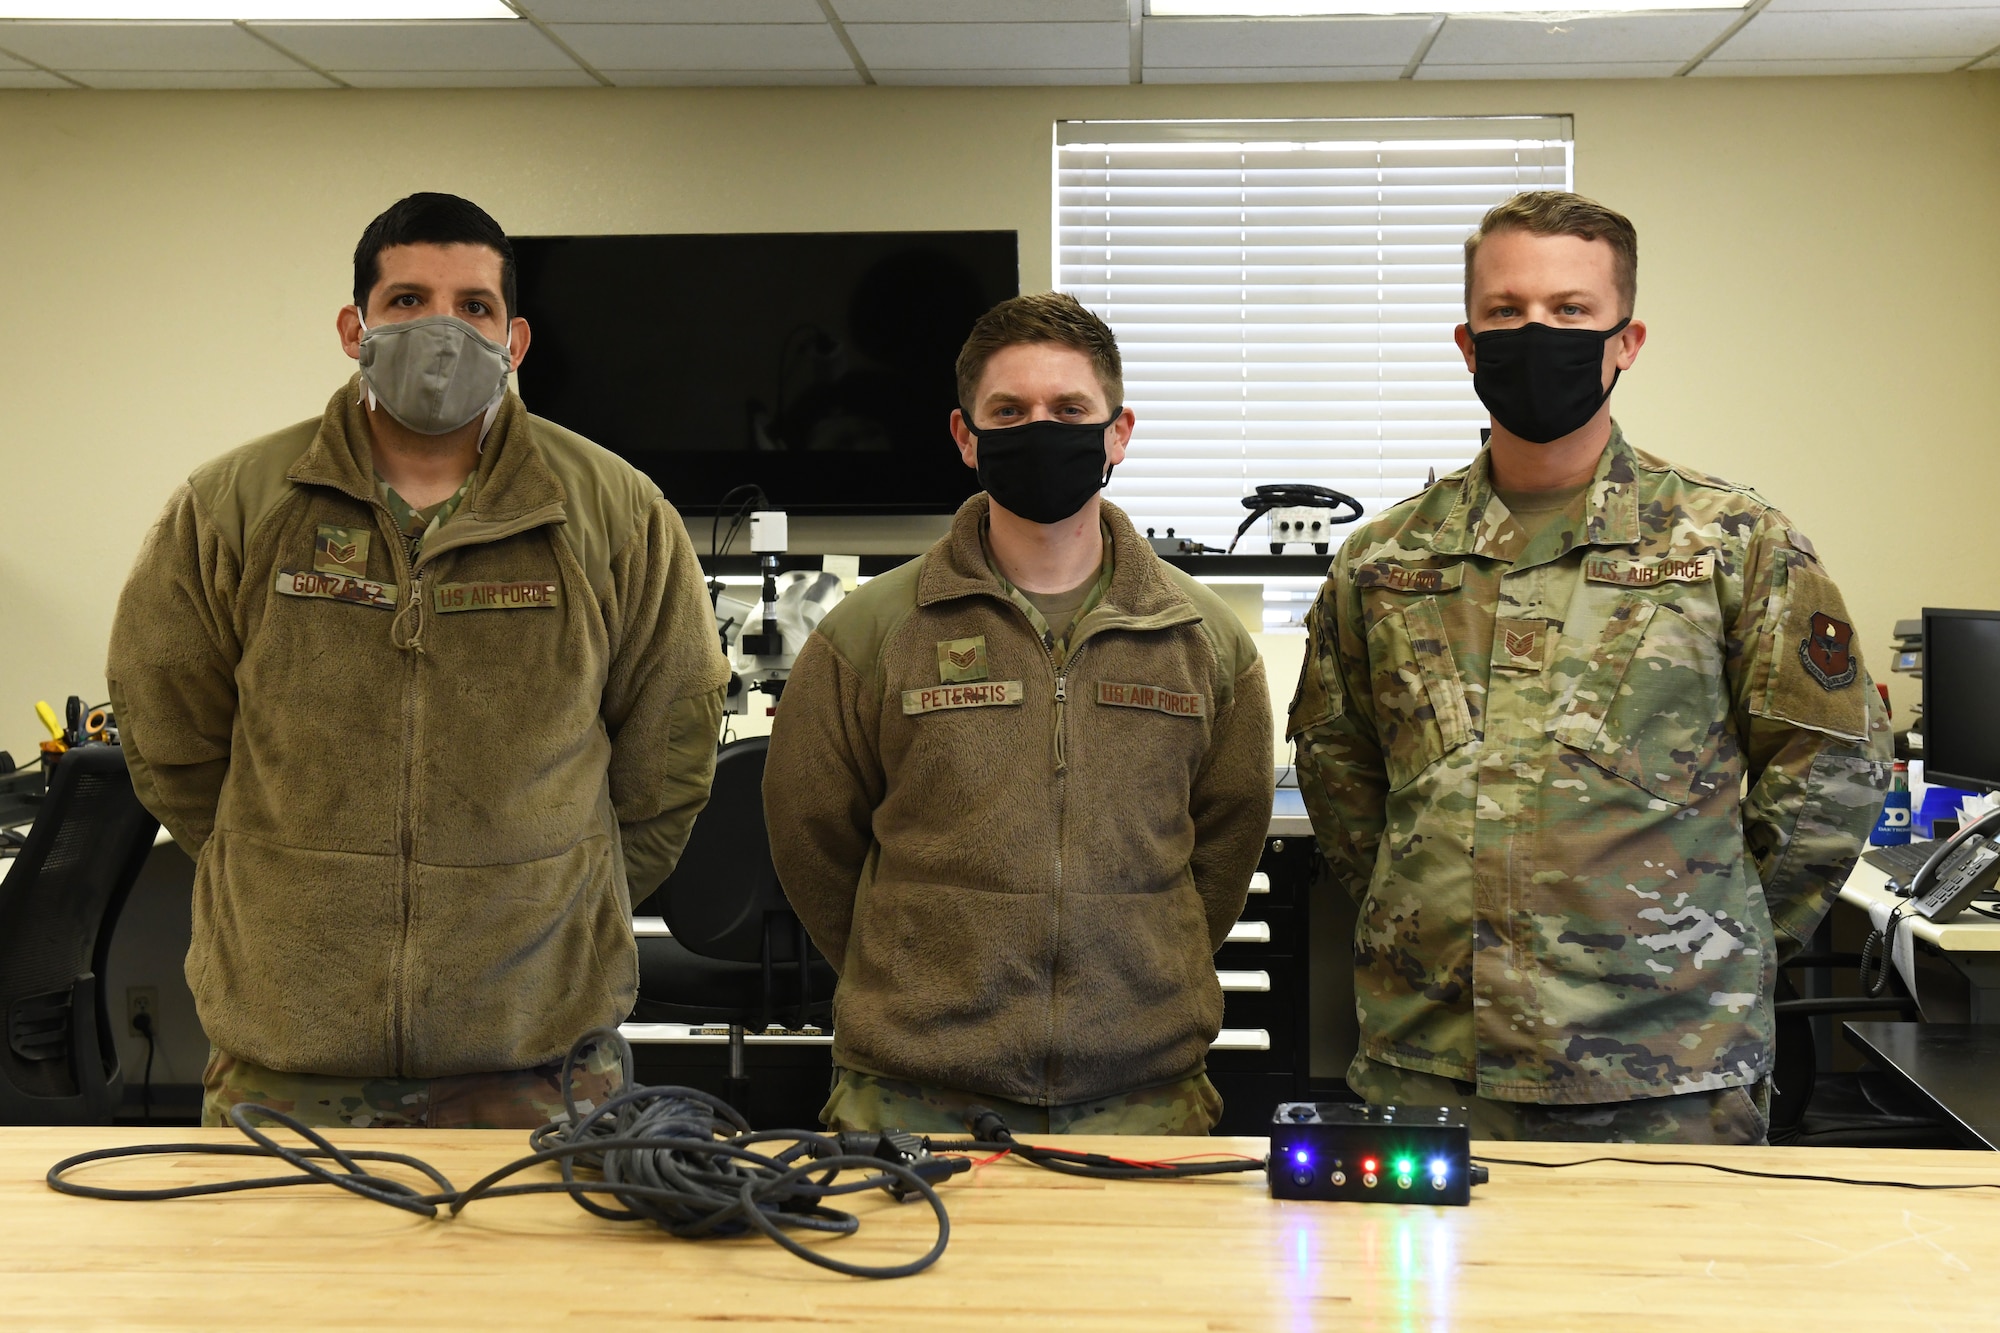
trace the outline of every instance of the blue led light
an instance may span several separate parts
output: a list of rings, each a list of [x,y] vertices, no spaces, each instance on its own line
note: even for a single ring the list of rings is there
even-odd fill
[[[1433,1159],[1430,1165],[1432,1175],[1442,1178],[1448,1174],[1449,1162],[1445,1159]]]
[[[1307,1164],[1310,1160],[1308,1151],[1304,1148],[1297,1148],[1294,1154],[1295,1160],[1298,1164],[1303,1165]]]

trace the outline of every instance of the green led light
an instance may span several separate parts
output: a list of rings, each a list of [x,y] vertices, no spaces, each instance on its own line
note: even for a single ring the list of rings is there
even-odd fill
[[[1400,1176],[1408,1176],[1412,1173],[1414,1164],[1413,1159],[1407,1158],[1398,1158],[1395,1163],[1396,1173]]]

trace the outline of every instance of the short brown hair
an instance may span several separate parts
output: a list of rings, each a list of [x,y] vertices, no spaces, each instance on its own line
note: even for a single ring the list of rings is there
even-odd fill
[[[1496,205],[1485,214],[1477,231],[1464,241],[1464,300],[1469,317],[1475,253],[1484,238],[1499,231],[1520,230],[1543,236],[1564,235],[1607,242],[1614,252],[1614,274],[1625,317],[1631,316],[1636,298],[1637,240],[1634,226],[1625,216],[1589,198],[1567,191],[1526,191]]]
[[[1016,296],[993,306],[975,322],[955,362],[959,407],[970,415],[981,377],[992,356],[1010,346],[1037,343],[1053,343],[1085,353],[1113,409],[1123,406],[1122,360],[1111,327],[1069,295],[1058,291]]]

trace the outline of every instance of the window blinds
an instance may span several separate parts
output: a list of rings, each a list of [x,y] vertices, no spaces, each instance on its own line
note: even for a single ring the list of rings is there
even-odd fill
[[[1239,501],[1259,483],[1312,482],[1349,492],[1372,514],[1416,492],[1432,468],[1445,475],[1473,457],[1486,419],[1450,334],[1462,317],[1462,243],[1488,207],[1523,189],[1570,189],[1573,145],[1567,116],[1388,121],[1188,122],[1066,122],[1056,127],[1056,283],[1112,324],[1123,352],[1127,401],[1139,417],[1131,452],[1106,493],[1139,523],[1222,546],[1246,514]],[[1241,549],[1262,550],[1263,533],[1253,528]]]

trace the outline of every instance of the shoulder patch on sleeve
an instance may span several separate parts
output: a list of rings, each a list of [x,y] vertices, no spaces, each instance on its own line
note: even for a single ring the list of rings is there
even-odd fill
[[[1817,551],[1812,542],[1801,532],[1795,528],[1787,527],[1785,534],[1787,542],[1793,547],[1818,563],[1819,559]]]
[[[1813,560],[1801,553],[1784,558],[1782,610],[1765,634],[1765,684],[1750,708],[1753,713],[1857,741],[1866,739],[1869,729],[1867,688],[1854,628],[1838,588]]]

